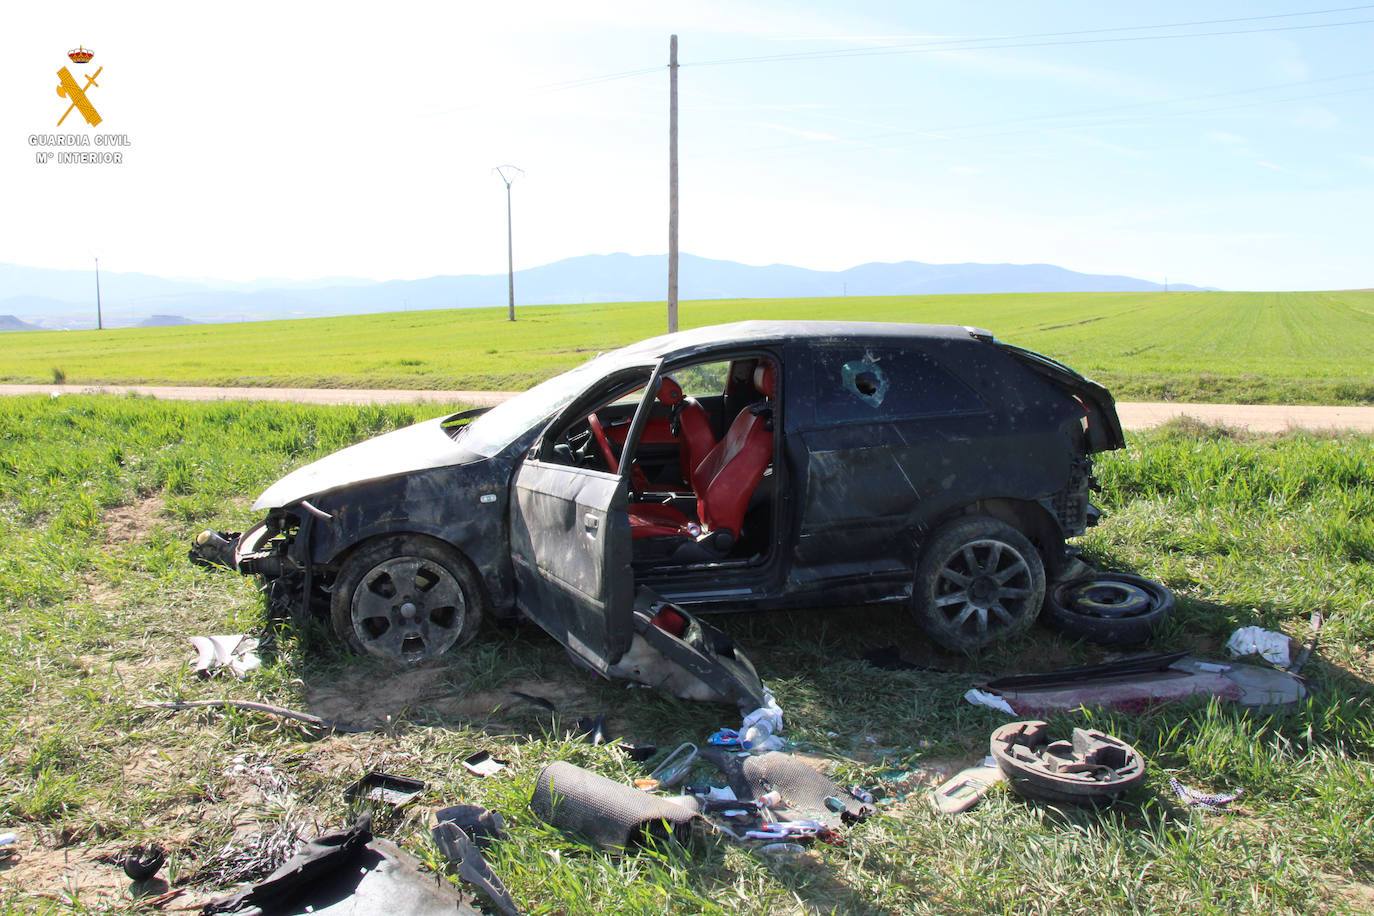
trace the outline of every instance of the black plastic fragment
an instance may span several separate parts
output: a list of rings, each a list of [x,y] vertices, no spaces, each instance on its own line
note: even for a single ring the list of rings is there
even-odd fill
[[[128,850],[123,857],[121,862],[124,872],[133,881],[145,881],[155,876],[165,862],[165,851],[160,845],[152,844],[147,846],[141,845],[135,845]]]

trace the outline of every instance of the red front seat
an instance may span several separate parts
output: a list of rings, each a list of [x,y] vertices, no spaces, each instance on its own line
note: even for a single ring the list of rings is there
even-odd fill
[[[743,518],[751,497],[772,458],[773,450],[772,400],[776,385],[776,369],[771,363],[755,368],[754,384],[763,399],[747,407],[736,416],[724,438],[701,459],[691,476],[698,498],[698,515],[703,533],[728,532],[728,538],[719,535],[726,550],[738,538]],[[629,513],[635,538],[662,535],[692,535],[687,517],[667,506],[632,505]],[[676,529],[672,524],[680,517]]]
[[[658,394],[658,400],[670,408],[670,429],[679,442],[679,462],[683,479],[695,489],[697,485],[695,474],[697,466],[717,443],[705,410],[694,398],[685,396],[679,384],[671,378],[663,377]]]

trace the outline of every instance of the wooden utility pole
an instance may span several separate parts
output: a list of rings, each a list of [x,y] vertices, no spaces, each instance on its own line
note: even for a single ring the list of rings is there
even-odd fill
[[[678,331],[678,153],[677,58],[677,37],[674,33],[670,40],[670,75],[669,200],[668,285],[667,303],[668,311],[668,329],[669,333]]]

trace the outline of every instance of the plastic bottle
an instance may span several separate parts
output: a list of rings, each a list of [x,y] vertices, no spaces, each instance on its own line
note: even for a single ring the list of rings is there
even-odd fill
[[[751,726],[746,730],[741,741],[741,746],[746,750],[753,752],[777,750],[783,747],[782,739],[773,735],[766,723],[762,722]]]

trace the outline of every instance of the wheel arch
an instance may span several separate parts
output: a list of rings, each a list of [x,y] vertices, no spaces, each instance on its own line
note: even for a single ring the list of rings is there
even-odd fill
[[[481,589],[480,599],[483,604],[483,610],[489,610],[493,607],[491,587],[483,570],[461,546],[436,533],[412,527],[398,527],[374,532],[358,539],[341,548],[323,564],[327,572],[336,578],[350,559],[361,551],[389,538],[420,538],[454,554],[456,558],[466,565]]]
[[[918,561],[922,547],[931,534],[952,520],[969,515],[984,515],[1011,525],[1027,537],[1040,554],[1047,573],[1053,578],[1068,562],[1062,527],[1050,512],[1035,501],[1006,497],[994,497],[974,501],[943,513],[927,522],[920,530],[912,558],[913,564]]]
[[[469,549],[469,538],[453,538],[454,534],[470,533],[466,527],[431,525],[415,519],[384,521],[353,531],[348,539],[332,539],[320,550],[315,551],[313,561],[318,570],[334,578],[352,556],[369,545],[388,537],[420,537],[431,541],[453,552],[467,564],[481,586],[486,609],[501,616],[512,603],[509,574],[503,579],[503,567],[494,551],[489,549],[483,554],[480,550],[481,540],[476,541],[479,551]]]

